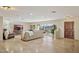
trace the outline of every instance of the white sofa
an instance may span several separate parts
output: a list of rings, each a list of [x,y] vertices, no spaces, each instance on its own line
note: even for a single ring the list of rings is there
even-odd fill
[[[28,31],[30,32],[27,31],[22,33],[21,38],[21,40],[26,41],[28,41],[34,39],[43,37],[43,32],[45,31],[40,30],[37,30],[33,31]]]

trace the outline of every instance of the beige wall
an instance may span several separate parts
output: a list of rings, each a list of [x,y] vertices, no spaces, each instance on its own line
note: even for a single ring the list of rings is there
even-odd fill
[[[4,17],[0,16],[0,41],[4,40],[3,39],[3,18]]]
[[[79,17],[75,22],[75,39],[78,39],[79,41]]]

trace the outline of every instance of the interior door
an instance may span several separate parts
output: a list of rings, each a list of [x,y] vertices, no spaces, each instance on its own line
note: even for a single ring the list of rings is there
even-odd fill
[[[64,38],[67,38],[74,39],[74,22],[64,22]]]

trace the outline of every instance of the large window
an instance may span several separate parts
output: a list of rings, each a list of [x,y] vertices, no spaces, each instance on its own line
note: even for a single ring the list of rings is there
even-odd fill
[[[34,30],[45,30],[47,32],[51,32],[52,29],[54,24],[36,24],[34,25],[35,24],[31,25],[31,29]]]
[[[41,24],[40,27],[41,30],[46,30],[44,31],[50,32],[50,31],[52,28],[53,24]]]

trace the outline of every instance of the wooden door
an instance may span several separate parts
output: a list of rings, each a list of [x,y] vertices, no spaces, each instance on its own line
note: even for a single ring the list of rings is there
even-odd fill
[[[74,39],[74,22],[64,22],[64,38],[67,38]]]

